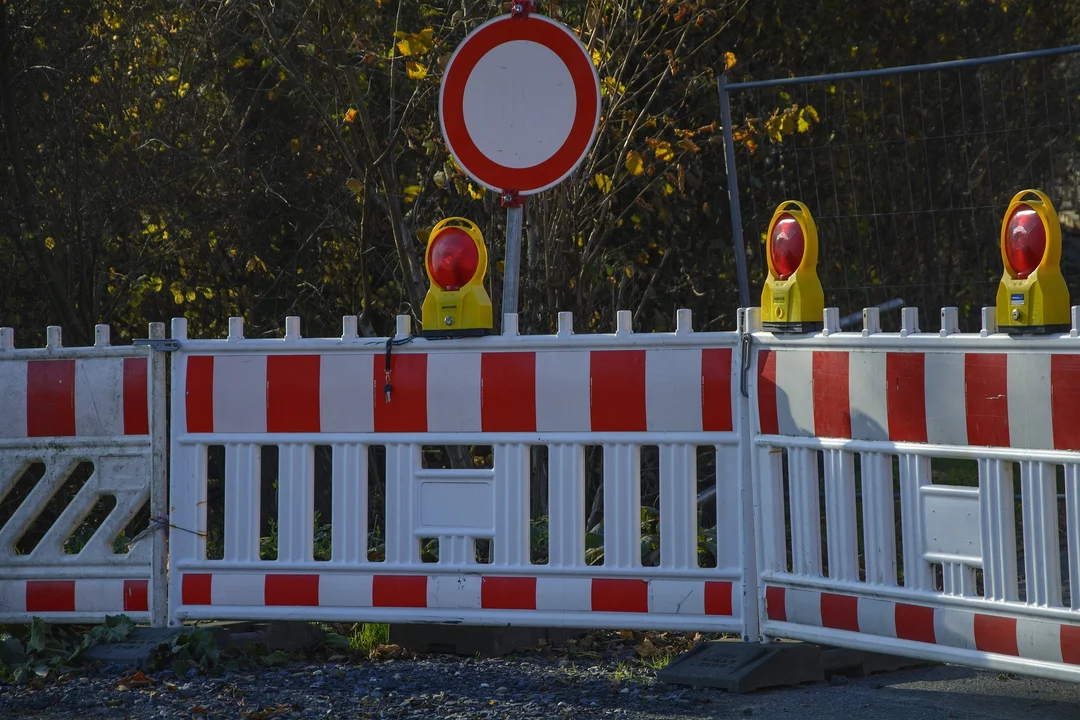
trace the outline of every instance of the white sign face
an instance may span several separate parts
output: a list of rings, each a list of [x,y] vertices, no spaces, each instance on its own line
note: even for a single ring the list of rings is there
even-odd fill
[[[482,57],[469,76],[464,93],[464,115],[466,128],[481,153],[503,166],[518,169],[538,165],[550,159],[567,140],[573,125],[577,103],[573,80],[565,64],[552,50],[538,43],[518,40],[498,45]]]
[[[595,140],[600,112],[599,80],[587,50],[567,27],[546,17],[534,14],[522,17],[502,16],[483,24],[467,36],[452,55],[444,73],[439,102],[440,122],[444,138],[456,162],[472,179],[497,192],[515,191],[522,195],[534,194],[558,184],[577,167]]]

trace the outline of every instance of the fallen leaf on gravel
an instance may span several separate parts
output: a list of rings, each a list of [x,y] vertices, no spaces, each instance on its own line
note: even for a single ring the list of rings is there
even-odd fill
[[[148,677],[139,669],[135,674],[120,679],[117,689],[121,691],[145,687],[155,684],[154,680]]]
[[[208,711],[200,705],[194,705],[191,711],[194,714],[203,715],[207,715]]]
[[[641,644],[634,648],[635,652],[642,658],[650,658],[662,651],[653,645],[650,639],[646,637]]]
[[[275,708],[267,707],[261,710],[254,710],[242,713],[241,717],[250,720],[269,720],[289,714],[292,709],[286,705],[279,705]]]

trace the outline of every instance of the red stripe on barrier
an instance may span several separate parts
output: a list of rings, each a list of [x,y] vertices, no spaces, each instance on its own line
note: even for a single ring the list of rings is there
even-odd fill
[[[820,608],[822,627],[859,632],[858,609],[858,597],[826,593],[822,593],[820,597]]]
[[[621,350],[617,351],[591,351],[590,356],[590,381],[591,427],[592,432],[621,431],[646,431],[646,375],[645,360],[646,354],[644,350]]]
[[[849,397],[849,357],[847,352],[813,351],[813,405],[815,434],[819,437],[851,438],[851,415]]]
[[[124,435],[149,435],[148,369],[148,362],[146,358],[125,358],[123,364],[123,399]]]
[[[1076,412],[1080,405],[1080,355],[1053,354],[1051,358],[1051,399],[1054,448],[1061,450],[1080,450],[1080,412]]]
[[[186,388],[186,396],[185,400],[187,432],[194,433],[214,433],[213,408],[214,356],[192,356],[187,359]]]
[[[592,579],[591,594],[592,610],[599,612],[615,612],[648,613],[648,584],[645,580],[627,579]]]
[[[758,379],[757,386],[759,425],[761,435],[775,435],[779,433],[778,420],[776,374],[776,351],[761,350],[758,356]]]
[[[27,580],[26,585],[26,595],[25,600],[26,612],[75,612],[75,580]]]
[[[320,381],[321,359],[319,355],[268,355],[267,360],[266,419],[268,432],[320,432]]]
[[[934,609],[930,607],[918,606],[898,602],[895,606],[895,629],[897,638],[927,643],[936,643],[936,637],[934,625]]]
[[[732,582],[716,582],[706,581],[704,590],[705,594],[704,610],[706,615],[733,616]]]
[[[889,438],[893,441],[918,442],[927,443],[925,375],[925,356],[921,353],[899,353],[889,352],[886,358],[887,408]]]
[[[481,591],[481,607],[488,609],[536,610],[536,591],[537,579],[533,577],[483,577]]]
[[[376,575],[373,579],[373,594],[372,599],[374,607],[427,607],[427,576],[398,576]]]
[[[981,652],[987,652],[1015,656],[1019,656],[1016,628],[1016,619],[975,613],[974,618],[974,634],[976,649]]]
[[[728,348],[703,349],[701,362],[702,372],[702,410],[703,432],[729,432],[733,430],[731,391],[732,377],[732,350]]]
[[[766,588],[766,611],[768,619],[778,621],[786,621],[786,592],[784,588],[768,586]]]
[[[75,360],[42,360],[27,362],[27,437],[48,437],[71,436],[76,435],[75,410]]]
[[[1010,447],[1010,440],[1007,385],[1007,355],[1002,353],[991,354],[967,353],[965,357],[965,399],[968,443],[972,445]]]
[[[483,432],[536,432],[536,357],[534,352],[501,352],[481,354],[481,421]]]
[[[374,393],[374,432],[427,432],[427,354],[401,354],[393,353],[391,361],[391,401],[387,402],[384,388],[386,380],[384,355],[376,356],[373,379]]]
[[[212,574],[184,574],[181,583],[181,604],[186,605],[212,605]]]
[[[1080,665],[1080,626],[1068,625],[1060,625],[1060,647],[1063,662],[1069,664]]]
[[[300,606],[317,607],[319,603],[319,576],[315,574],[266,574],[264,588],[264,603],[268,606]]]
[[[125,612],[144,612],[148,611],[148,580],[125,580],[123,586],[123,608]]]

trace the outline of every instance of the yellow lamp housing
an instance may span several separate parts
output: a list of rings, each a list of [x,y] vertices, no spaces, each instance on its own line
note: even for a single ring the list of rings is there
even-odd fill
[[[422,308],[422,335],[426,337],[452,337],[489,334],[492,330],[492,304],[483,284],[488,262],[487,252],[481,231],[475,224],[465,218],[451,217],[439,222],[429,234],[425,259],[425,268],[431,283]]]
[[[997,291],[996,306],[998,330],[1010,334],[1049,334],[1069,331],[1071,325],[1069,292],[1060,270],[1061,248],[1061,230],[1056,210],[1048,197],[1038,190],[1028,189],[1015,194],[1009,206],[1002,225],[1000,241],[1004,272]]]
[[[764,285],[761,302],[762,325],[765,330],[780,333],[808,333],[823,330],[824,298],[821,283],[817,274],[818,244],[816,225],[808,208],[799,201],[785,201],[778,206],[770,222],[766,239],[766,255],[769,273]]]

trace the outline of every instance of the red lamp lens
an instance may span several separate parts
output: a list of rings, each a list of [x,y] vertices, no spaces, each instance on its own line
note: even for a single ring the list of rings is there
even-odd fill
[[[1005,246],[1007,260],[1020,279],[1025,279],[1037,268],[1045,253],[1046,245],[1046,231],[1041,218],[1030,206],[1020,204],[1009,218],[1006,230]]]
[[[434,282],[445,290],[458,290],[472,279],[476,272],[479,264],[479,255],[477,247],[470,235],[460,229],[450,227],[441,231],[429,247],[428,258],[428,268]]]
[[[775,224],[773,229],[771,241],[771,257],[773,265],[782,280],[791,276],[798,268],[803,258],[805,247],[803,232],[801,226],[793,216],[787,213],[783,213]]]

